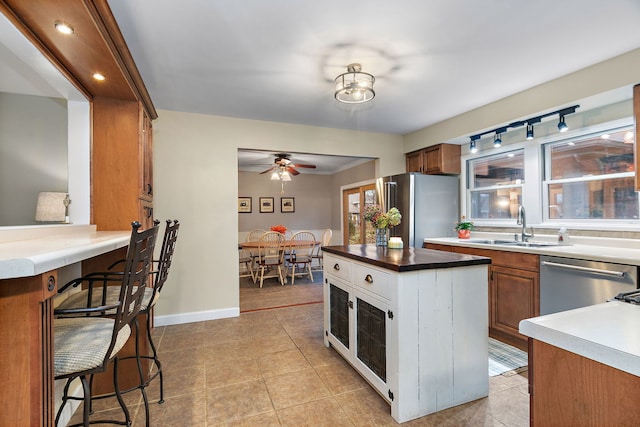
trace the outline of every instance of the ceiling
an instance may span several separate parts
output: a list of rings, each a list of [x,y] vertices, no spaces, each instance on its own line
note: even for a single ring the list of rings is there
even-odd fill
[[[146,0],[109,0],[110,5],[156,107],[162,109],[345,129],[400,134],[406,134],[518,92],[640,47],[640,0],[482,0],[405,0],[394,2],[386,0],[351,1],[249,0],[191,0],[178,4],[172,0],[155,0],[151,8]],[[333,79],[352,62],[361,62],[363,71],[376,75],[376,98],[369,103],[354,106],[337,103],[333,97]]]
[[[108,0],[156,108],[161,109],[363,131],[405,134],[640,47],[640,0],[537,0],[533,3],[525,0],[404,0],[398,3],[380,0],[341,2],[333,0],[306,2],[287,0],[216,0],[190,0],[177,6],[175,1],[156,0],[150,8],[146,0]],[[362,64],[363,71],[376,75],[376,99],[363,105],[343,105],[333,99],[333,79],[355,61]],[[13,93],[30,70],[15,70],[32,59],[23,54],[9,62],[1,51],[0,84],[9,83]],[[274,152],[257,159],[255,153],[240,152],[238,157],[241,171],[260,163],[271,164]],[[323,173],[322,162],[339,169],[345,167],[340,159],[309,155],[304,162],[320,164],[315,173]],[[44,95],[55,96],[55,91],[68,98],[69,89],[57,87]],[[45,83],[38,81],[29,93],[47,89]],[[3,71],[3,64],[14,64],[13,71]],[[346,164],[358,159],[346,158]]]

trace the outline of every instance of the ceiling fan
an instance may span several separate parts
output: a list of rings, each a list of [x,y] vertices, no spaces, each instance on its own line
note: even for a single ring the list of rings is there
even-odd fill
[[[268,169],[259,174],[264,174],[273,171],[282,173],[287,172],[295,176],[301,173],[295,168],[316,168],[316,166],[311,164],[303,164],[293,163],[290,158],[290,154],[281,153],[275,154],[274,165]]]

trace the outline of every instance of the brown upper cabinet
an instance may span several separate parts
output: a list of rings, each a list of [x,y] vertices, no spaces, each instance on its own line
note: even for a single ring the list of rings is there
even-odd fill
[[[140,221],[146,229],[153,221],[152,119],[157,118],[157,112],[106,0],[56,0],[36,2],[26,2],[22,0],[1,0],[0,10],[91,103],[91,223],[96,225],[99,231],[116,230],[128,230],[132,221]],[[64,17],[65,22],[79,30],[71,37],[60,34],[53,30],[56,17]],[[92,78],[94,70],[100,70],[107,78],[100,83]]]
[[[460,162],[460,156],[461,150],[459,145],[451,144],[440,144],[428,147],[406,154],[406,172],[418,172],[426,174],[460,174],[461,169]]]

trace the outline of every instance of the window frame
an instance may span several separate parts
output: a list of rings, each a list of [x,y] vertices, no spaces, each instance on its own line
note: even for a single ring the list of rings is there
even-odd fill
[[[623,118],[611,120],[598,124],[585,126],[565,133],[551,132],[532,141],[514,139],[523,131],[519,129],[512,131],[517,136],[513,138],[507,134],[503,135],[503,141],[511,139],[517,142],[505,144],[499,148],[488,147],[489,142],[480,148],[476,154],[468,152],[461,156],[460,197],[460,214],[470,218],[471,210],[471,203],[469,185],[471,177],[469,171],[469,162],[475,159],[525,148],[525,181],[522,192],[522,204],[525,208],[527,215],[527,225],[535,228],[558,229],[568,226],[573,229],[608,231],[640,231],[640,220],[621,219],[617,220],[607,219],[548,219],[548,187],[543,183],[545,176],[544,145],[549,144],[569,141],[573,139],[582,139],[591,134],[600,134],[628,127],[634,127],[634,119],[631,115]],[[516,219],[473,219],[475,226],[482,226],[504,228],[517,226]]]
[[[476,224],[485,223],[495,225],[512,223],[515,219],[513,218],[480,218],[472,216],[472,194],[476,192],[485,191],[490,191],[514,188],[520,188],[520,193],[521,203],[524,203],[524,199],[526,179],[526,163],[525,159],[526,153],[524,147],[509,146],[498,152],[487,153],[486,155],[475,156],[466,162],[466,197],[468,209],[466,209],[466,218]],[[499,185],[495,185],[480,187],[472,187],[475,176],[472,171],[473,166],[473,162],[482,159],[488,159],[493,157],[504,156],[509,153],[522,151],[523,163],[523,170],[525,177],[521,183]]]
[[[601,225],[610,226],[622,226],[627,227],[632,224],[640,227],[640,218],[636,219],[617,219],[609,218],[605,219],[593,218],[549,218],[550,205],[549,200],[549,185],[569,183],[597,181],[603,181],[624,178],[633,178],[637,172],[622,172],[569,178],[555,179],[547,179],[551,174],[551,148],[556,145],[565,144],[571,142],[578,142],[587,139],[597,137],[605,133],[613,133],[628,129],[635,131],[633,121],[624,125],[618,125],[612,124],[596,131],[588,132],[579,132],[569,137],[546,142],[540,144],[540,158],[542,166],[542,174],[540,178],[542,187],[542,198],[541,202],[543,219],[543,223],[550,225],[555,224],[559,226],[576,225],[581,225],[587,228],[600,228]],[[640,196],[638,199],[638,209],[640,213]]]

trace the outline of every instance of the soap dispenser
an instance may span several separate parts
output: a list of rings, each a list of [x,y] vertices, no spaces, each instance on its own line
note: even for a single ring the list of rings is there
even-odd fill
[[[559,230],[558,235],[558,243],[561,245],[569,245],[569,235],[567,230],[564,226]]]

